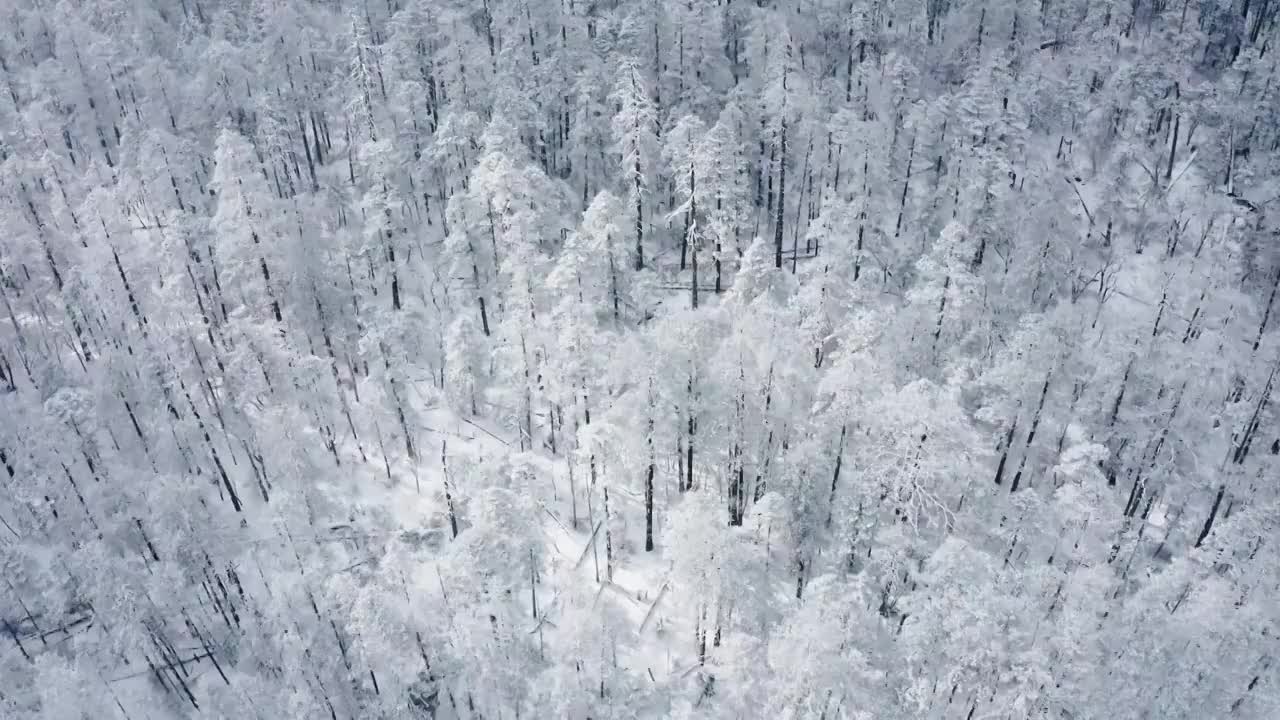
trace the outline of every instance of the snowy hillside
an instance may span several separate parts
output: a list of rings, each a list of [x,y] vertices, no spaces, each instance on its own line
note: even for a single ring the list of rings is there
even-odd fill
[[[171,720],[193,718],[444,720],[754,718],[794,720],[1257,719],[1280,718],[1280,306],[1280,3],[1252,0],[8,0],[0,15],[0,720]]]

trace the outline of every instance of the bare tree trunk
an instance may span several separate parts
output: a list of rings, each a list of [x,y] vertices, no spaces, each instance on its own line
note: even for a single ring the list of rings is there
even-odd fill
[[[1225,492],[1225,485],[1220,485],[1211,507],[1210,512],[1202,529],[1195,543],[1196,548],[1200,547],[1211,531],[1222,500]]]
[[[779,269],[783,267],[784,212],[785,202],[785,191],[787,152],[786,139],[786,121],[784,117],[781,124],[780,143],[779,180],[778,194],[775,219],[774,239],[775,245],[775,267]]]
[[[691,305],[692,309],[697,309],[699,305],[698,270],[698,251],[696,242],[695,240],[691,255],[691,268],[692,272],[691,289]]]
[[[847,425],[842,425],[840,439],[839,439],[830,492],[829,505],[829,512],[827,522],[828,528],[832,521],[837,488],[842,468],[844,450],[847,431]]]
[[[648,409],[647,432],[648,465],[647,465],[644,491],[645,495],[645,552],[651,552],[654,548],[654,491],[655,457],[653,439],[655,421],[653,402],[652,379],[650,379],[649,388],[649,404]]]
[[[607,483],[602,486],[603,499],[604,525],[606,556],[606,580],[612,581],[614,566],[614,561],[610,515],[608,484]]]
[[[1050,384],[1052,372],[1051,370],[1044,382],[1038,404],[1032,419],[1032,423],[1027,435],[1023,457],[1011,483],[1010,492],[1016,492],[1019,487],[1022,474],[1036,431],[1038,427]]]
[[[687,489],[692,489],[694,486],[694,463],[696,426],[694,414],[693,401],[693,380],[691,376],[688,382],[688,396],[689,400],[687,428],[688,434],[686,482]]]
[[[457,517],[454,505],[447,463],[447,441],[442,441],[441,454],[442,471],[444,495],[446,503],[448,517],[453,538],[457,537],[459,532]]]

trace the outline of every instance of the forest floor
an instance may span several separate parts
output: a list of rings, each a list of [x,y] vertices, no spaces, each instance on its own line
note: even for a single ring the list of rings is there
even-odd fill
[[[562,599],[569,594],[591,593],[590,607],[611,619],[618,631],[610,636],[614,666],[630,674],[637,683],[652,684],[654,690],[688,680],[699,667],[694,646],[695,626],[670,582],[670,568],[660,545],[651,553],[643,552],[644,525],[627,521],[643,517],[643,498],[623,488],[610,488],[615,516],[611,530],[615,561],[612,579],[608,581],[604,529],[595,530],[588,518],[582,479],[578,479],[576,507],[568,495],[571,486],[565,456],[552,454],[546,447],[522,453],[515,448],[516,440],[484,420],[465,419],[442,407],[420,408],[422,446],[416,467],[405,461],[392,468],[393,477],[413,479],[388,485],[381,463],[370,454],[366,471],[377,479],[358,503],[369,511],[390,513],[393,525],[408,531],[425,526],[438,528],[441,541],[447,543],[449,531],[443,492],[445,475],[440,456],[446,449],[452,482],[462,482],[452,474],[462,460],[517,455],[534,470],[535,482],[548,484],[537,500],[542,562],[538,572],[539,619],[528,617],[528,633],[538,632],[548,646],[558,645],[569,625],[581,618],[569,617],[561,624]],[[417,592],[443,594],[434,551],[421,554],[417,576],[410,582]],[[670,488],[656,487],[654,493],[673,492]],[[598,523],[599,507],[593,511]]]

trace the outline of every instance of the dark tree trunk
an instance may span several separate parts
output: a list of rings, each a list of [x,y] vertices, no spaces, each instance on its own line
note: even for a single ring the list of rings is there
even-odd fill
[[[906,171],[903,180],[903,186],[900,199],[900,207],[895,226],[895,231],[894,235],[895,239],[900,237],[909,190],[910,178],[914,159],[915,145],[915,138],[913,135],[910,146]]]
[[[649,402],[646,439],[648,454],[648,461],[645,482],[645,552],[651,552],[654,548],[654,480],[656,465],[653,439],[655,420],[654,415],[652,383],[651,378],[649,392]]]
[[[787,153],[786,138],[786,121],[784,117],[781,124],[779,163],[779,176],[778,194],[775,219],[774,239],[775,247],[775,267],[780,270],[783,266],[784,214]]]
[[[693,309],[697,309],[699,305],[698,268],[697,246],[692,247],[691,260],[691,268],[692,272],[691,289],[691,305]]]
[[[693,380],[690,376],[687,387],[689,402],[687,426],[688,435],[686,481],[686,488],[691,489],[694,487],[694,465],[696,425],[695,421],[693,404],[694,400]]]
[[[1225,485],[1220,485],[1211,507],[1210,512],[1202,529],[1195,543],[1196,548],[1200,547],[1211,531],[1222,500],[1225,492]]]
[[[459,532],[457,517],[453,501],[451,485],[447,463],[447,441],[442,441],[441,454],[442,471],[444,495],[446,503],[448,517],[453,538],[457,537]]]
[[[847,425],[842,425],[840,439],[839,439],[831,486],[829,502],[829,513],[827,522],[828,528],[832,521],[837,488],[842,468],[844,450],[847,432]]]
[[[1050,384],[1052,371],[1049,372],[1042,387],[1042,391],[1032,421],[1025,444],[1024,454],[1010,487],[1010,493],[1015,492],[1019,488],[1023,470],[1028,456],[1038,427]]]

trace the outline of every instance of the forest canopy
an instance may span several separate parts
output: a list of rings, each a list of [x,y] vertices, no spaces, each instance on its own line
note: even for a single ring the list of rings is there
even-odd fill
[[[1280,377],[1280,2],[1242,0],[6,0],[0,17],[0,718],[652,719],[1280,718]]]

